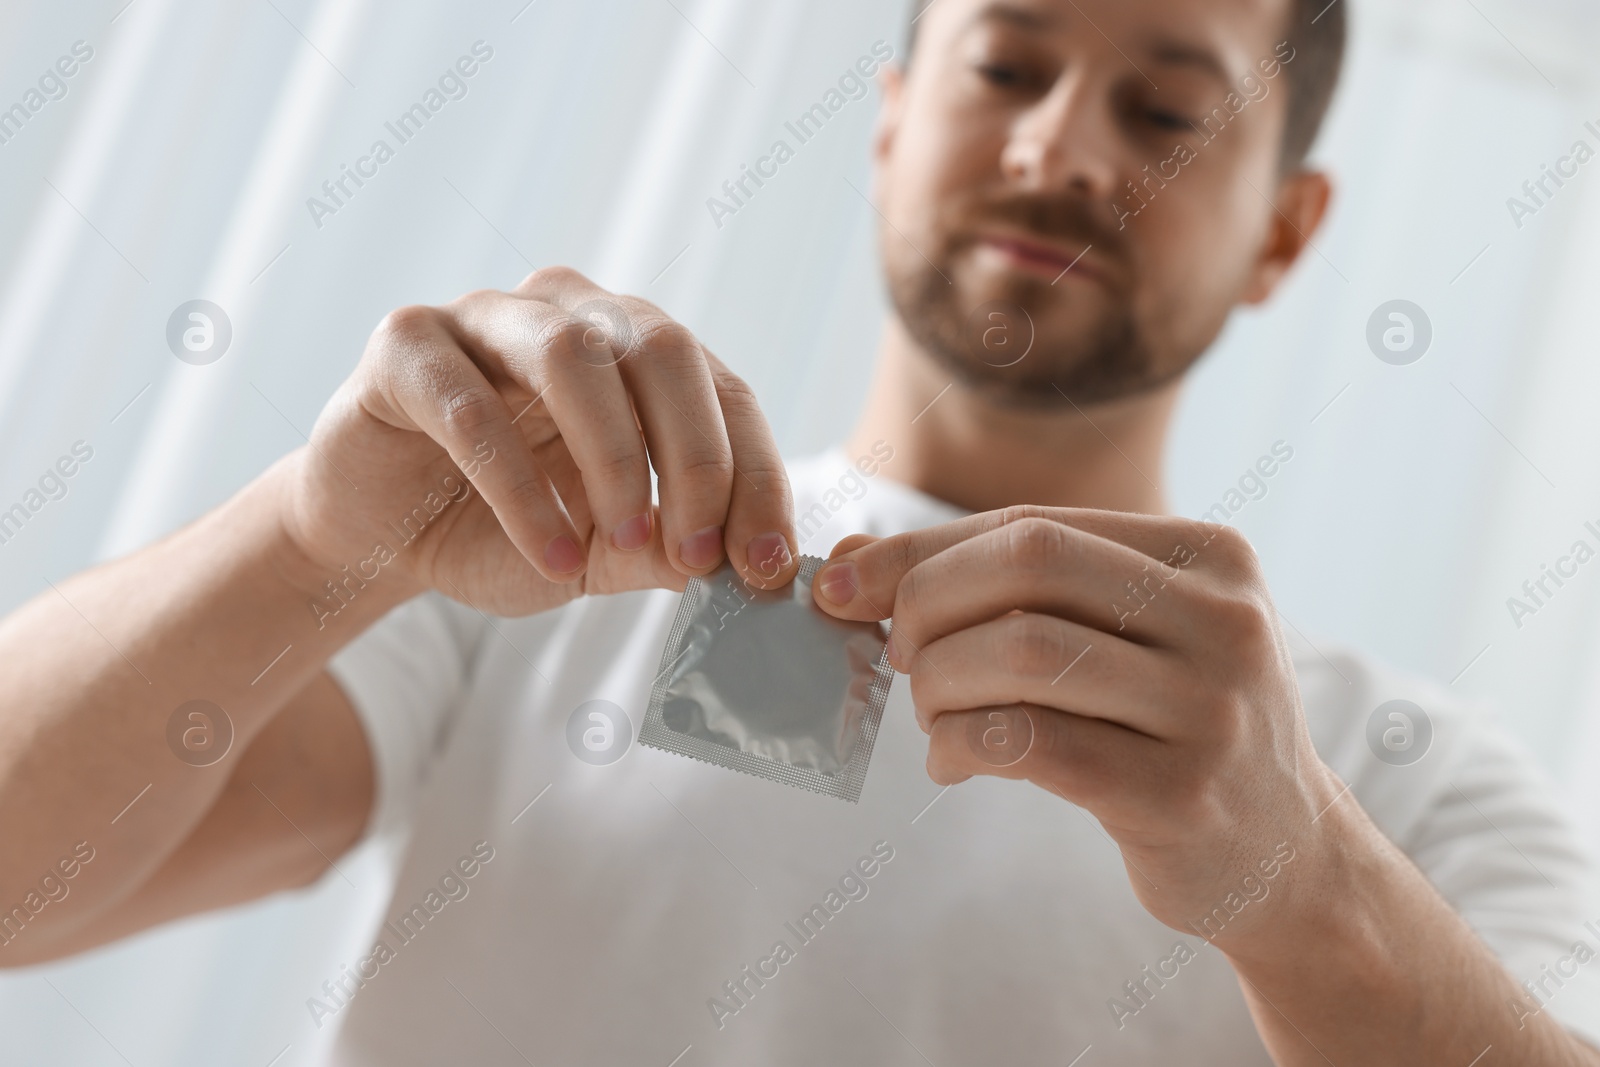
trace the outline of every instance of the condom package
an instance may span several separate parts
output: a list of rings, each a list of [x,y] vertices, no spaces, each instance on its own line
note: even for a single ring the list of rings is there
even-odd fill
[[[853,802],[858,800],[892,678],[884,624],[843,621],[829,616],[812,603],[812,579],[825,561],[804,555],[795,581],[780,589],[762,591],[747,584],[730,565],[688,583],[666,645],[639,737],[643,744]]]

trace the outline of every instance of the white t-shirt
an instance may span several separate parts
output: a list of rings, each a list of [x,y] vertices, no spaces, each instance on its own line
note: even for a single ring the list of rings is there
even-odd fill
[[[377,762],[378,798],[370,831],[404,850],[379,952],[349,961],[348,997],[320,994],[307,1005],[322,1026],[341,1025],[333,1061],[342,1067],[491,1063],[813,1067],[817,1064],[1068,1064],[1090,1047],[1080,1064],[1269,1064],[1225,958],[1199,936],[1169,930],[1138,906],[1117,848],[1086,812],[1031,784],[979,777],[943,792],[925,774],[926,738],[915,725],[905,677],[895,680],[859,805],[846,803],[632,743],[620,760],[600,767],[580,760],[567,743],[568,720],[579,705],[599,698],[623,708],[637,733],[678,595],[654,591],[584,600],[533,618],[492,621],[434,594],[402,606],[338,656],[331,667],[364,721]],[[1561,1021],[1600,1041],[1600,966],[1573,945],[1600,951],[1600,920],[1576,838],[1531,764],[1434,686],[1385,673],[1350,652],[1301,647],[1294,660],[1315,746],[1387,835],[1403,848],[1510,968]],[[791,467],[803,553],[822,555],[849,532],[885,535],[948,521],[962,512],[879,474],[867,478],[837,449]],[[1435,734],[1424,758],[1406,767],[1378,761],[1367,741],[1368,718],[1381,703],[1403,697],[1425,708]]]

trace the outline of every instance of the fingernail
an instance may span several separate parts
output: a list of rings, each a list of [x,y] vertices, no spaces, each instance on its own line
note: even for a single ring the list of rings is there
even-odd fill
[[[619,550],[630,552],[636,551],[644,547],[650,540],[652,528],[651,514],[647,512],[635,516],[618,526],[613,532],[612,543]]]
[[[906,640],[898,628],[891,627],[888,643],[889,659],[891,666],[903,672],[906,668],[907,663],[906,652]]]
[[[687,567],[697,570],[712,566],[718,561],[722,553],[723,539],[723,528],[719,525],[704,528],[691,534],[680,543],[679,555],[681,560]]]
[[[751,570],[764,579],[772,580],[787,566],[792,562],[793,556],[786,538],[783,534],[776,532],[768,532],[753,538],[747,548],[747,563]]]
[[[825,567],[817,577],[816,583],[824,598],[836,605],[844,605],[854,598],[857,590],[857,566],[852,562],[846,561]]]
[[[555,573],[564,574],[578,570],[583,562],[583,554],[572,538],[564,534],[553,539],[547,547],[545,554],[546,565]]]

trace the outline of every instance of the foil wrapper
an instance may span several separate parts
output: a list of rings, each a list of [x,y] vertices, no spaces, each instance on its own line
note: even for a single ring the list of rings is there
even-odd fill
[[[887,659],[887,630],[883,624],[839,620],[825,613],[812,602],[812,580],[825,560],[803,555],[796,580],[779,590],[762,590],[748,585],[730,565],[688,583],[666,644],[639,736],[642,744],[853,802],[858,801],[893,675]]]

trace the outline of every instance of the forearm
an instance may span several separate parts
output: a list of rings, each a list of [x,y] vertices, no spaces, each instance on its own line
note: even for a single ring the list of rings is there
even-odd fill
[[[20,904],[79,842],[87,842],[94,856],[70,882],[70,904],[40,909],[16,936],[41,941],[63,936],[137,889],[182,842],[216,801],[240,755],[285,704],[314,678],[335,651],[412,592],[398,574],[367,584],[339,613],[318,618],[310,604],[327,598],[330,575],[301,554],[281,522],[285,489],[301,456],[287,457],[227,503],[166,540],[121,560],[61,582],[0,622],[0,660],[9,684],[0,709],[0,824],[0,910]],[[223,708],[234,733],[228,754],[208,767],[183,761],[169,744],[169,721],[179,706],[200,698]]]
[[[1567,1033],[1549,1013],[1533,1014],[1522,991],[1493,954],[1405,856],[1382,835],[1348,796],[1325,815],[1316,828],[1323,843],[1303,850],[1319,862],[1296,864],[1275,915],[1267,915],[1259,936],[1237,945],[1218,944],[1230,957],[1264,1043],[1281,1067],[1346,1063],[1416,1067],[1465,1067],[1469,1064],[1514,1063],[1528,1067],[1591,1067],[1600,1063],[1600,1053]]]

